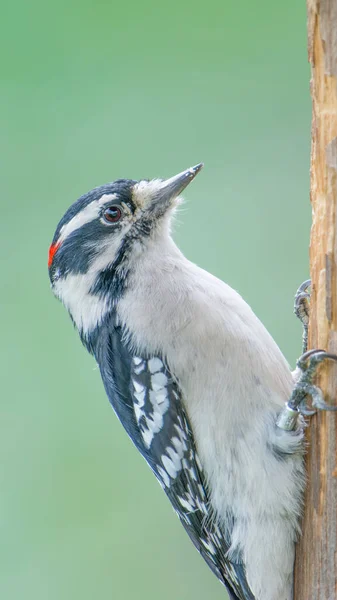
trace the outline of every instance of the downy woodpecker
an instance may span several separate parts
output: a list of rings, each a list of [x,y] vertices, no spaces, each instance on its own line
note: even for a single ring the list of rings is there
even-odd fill
[[[171,217],[180,201],[179,195],[201,169],[200,164],[167,180],[119,180],[96,188],[79,198],[61,218],[49,251],[49,273],[53,292],[67,308],[85,346],[97,361],[108,398],[126,431],[155,474],[195,546],[214,573],[226,587],[232,600],[291,600],[295,540],[298,533],[304,478],[303,455],[303,429],[300,419],[291,432],[276,426],[276,422],[294,387],[291,371],[278,346],[240,295],[223,282],[186,259],[174,243],[170,233]]]

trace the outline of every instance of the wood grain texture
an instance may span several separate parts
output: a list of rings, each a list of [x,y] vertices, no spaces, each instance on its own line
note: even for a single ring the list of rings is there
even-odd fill
[[[310,245],[310,255],[312,290],[309,335],[309,348],[321,348],[337,353],[337,156],[337,0],[307,0],[308,22],[308,48],[311,67],[312,124],[311,175],[312,226]],[[319,412],[311,421],[307,431],[308,445],[307,463],[308,483],[305,498],[305,512],[302,526],[303,534],[297,548],[296,554],[294,600],[337,600],[337,461],[336,456],[337,414],[329,412]],[[327,400],[332,403],[337,404],[337,366],[330,362],[320,367],[319,383]]]

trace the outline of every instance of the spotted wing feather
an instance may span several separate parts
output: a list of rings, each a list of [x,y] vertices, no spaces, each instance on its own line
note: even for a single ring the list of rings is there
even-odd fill
[[[153,471],[171,502],[191,540],[216,576],[225,585],[232,600],[255,600],[246,581],[244,566],[240,561],[234,563],[229,561],[226,555],[230,542],[229,532],[223,532],[217,524],[211,510],[207,488],[196,449],[192,430],[182,403],[178,384],[172,377],[161,356],[146,357],[132,353],[123,337],[121,328],[115,325],[104,338],[99,336],[94,352],[100,368],[102,377],[108,397],[117,415],[130,437]]]

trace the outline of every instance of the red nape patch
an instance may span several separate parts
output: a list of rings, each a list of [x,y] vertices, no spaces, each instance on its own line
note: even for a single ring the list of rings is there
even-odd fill
[[[60,246],[60,243],[54,243],[56,244],[52,244],[49,249],[48,260],[48,268],[50,268],[52,264],[54,256],[56,252]]]

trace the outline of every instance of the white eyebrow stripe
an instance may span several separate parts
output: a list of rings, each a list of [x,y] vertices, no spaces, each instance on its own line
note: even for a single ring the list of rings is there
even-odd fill
[[[69,235],[87,223],[91,222],[98,217],[99,213],[99,207],[97,201],[93,201],[75,215],[69,222],[62,226],[59,237],[58,242],[59,243],[63,242]]]
[[[101,207],[106,203],[117,198],[117,194],[104,194],[98,200],[94,200],[75,215],[69,222],[62,226],[59,237],[57,243],[61,243],[72,233],[84,225],[98,218],[100,211]]]
[[[100,207],[110,201],[118,199],[117,198],[117,194],[115,193],[111,194],[106,194],[102,195],[100,199],[97,202]]]

